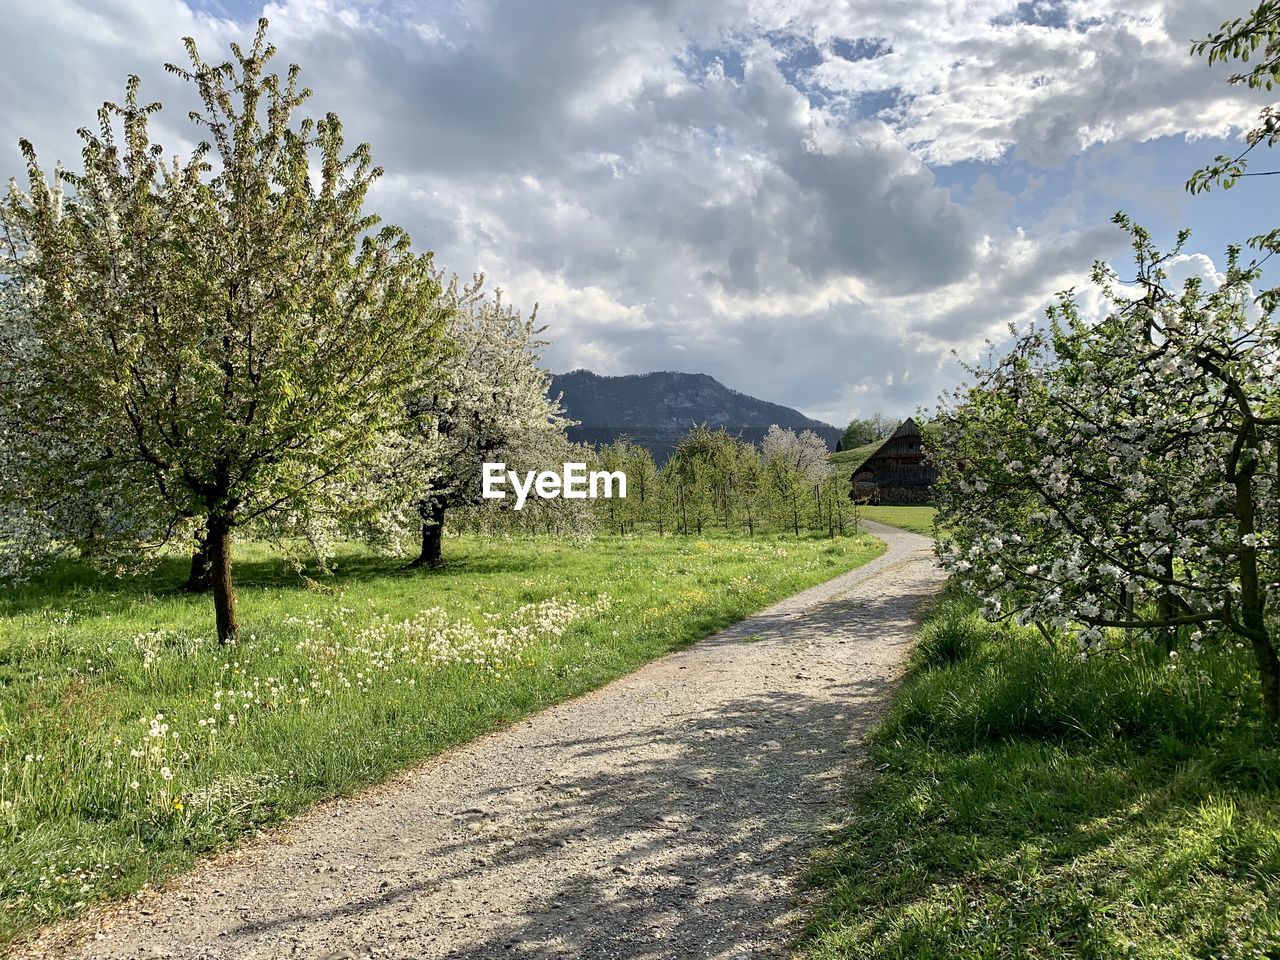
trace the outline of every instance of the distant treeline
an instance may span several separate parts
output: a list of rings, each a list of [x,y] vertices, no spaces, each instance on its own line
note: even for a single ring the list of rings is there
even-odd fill
[[[810,430],[799,433],[773,425],[758,446],[724,430],[698,426],[687,432],[665,464],[659,467],[650,451],[625,437],[596,449],[592,466],[627,474],[627,498],[566,501],[530,499],[522,511],[511,510],[509,501],[485,501],[459,513],[452,522],[462,529],[481,532],[615,534],[704,535],[821,534],[833,537],[856,532],[857,515],[848,495],[847,477],[831,475],[826,442]]]

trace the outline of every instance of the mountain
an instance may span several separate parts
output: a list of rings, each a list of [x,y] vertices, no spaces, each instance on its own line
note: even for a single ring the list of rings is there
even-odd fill
[[[581,424],[568,432],[573,441],[595,444],[610,442],[624,435],[649,449],[660,463],[666,461],[679,439],[694,425],[705,424],[713,429],[723,427],[733,435],[758,443],[772,424],[798,431],[813,430],[833,449],[843,433],[839,428],[807,417],[791,408],[760,400],[729,388],[708,375],[668,372],[620,376],[601,376],[584,369],[553,376],[549,391],[552,396],[560,394],[567,415]]]

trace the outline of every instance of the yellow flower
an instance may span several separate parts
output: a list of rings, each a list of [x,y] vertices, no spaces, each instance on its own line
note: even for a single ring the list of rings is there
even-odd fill
[[[173,803],[174,809],[180,811],[184,809],[184,807],[181,801],[176,798]]]

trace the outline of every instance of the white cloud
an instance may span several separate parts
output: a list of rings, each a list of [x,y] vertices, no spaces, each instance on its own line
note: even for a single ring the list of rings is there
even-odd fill
[[[814,38],[834,54],[812,71],[813,81],[851,100],[856,110],[859,97],[892,91],[896,102],[883,112],[896,131],[924,159],[933,163],[996,159],[1011,150],[1038,163],[1056,163],[1092,145],[1120,140],[1141,141],[1168,135],[1221,136],[1244,129],[1255,118],[1259,101],[1226,86],[1221,69],[1216,75],[1189,54],[1190,40],[1214,30],[1226,13],[1210,4],[1114,3],[1108,0],[952,3],[924,0],[906,17],[896,3],[874,3],[822,17]],[[858,38],[877,38],[884,53],[860,60],[839,56],[841,45]]]
[[[937,165],[1004,157],[1051,169],[1095,143],[1133,143],[1155,136],[1220,134],[1248,121],[1257,107],[1188,54],[1189,38],[1211,29],[1221,16],[1208,4],[1119,6],[1106,0],[858,3],[664,0],[609,5],[587,0],[465,0],[427,4],[364,0],[286,0],[266,6],[282,62],[300,61],[317,110],[337,110],[352,139],[369,140],[388,175],[372,198],[378,209],[461,274],[482,269],[518,303],[539,301],[554,340],[551,363],[619,373],[668,368],[710,372],[739,389],[840,422],[856,411],[904,412],[932,398],[955,374],[950,349],[969,357],[1010,320],[1032,317],[1055,291],[1082,278],[1094,257],[1114,251],[1116,231],[1080,220],[1075,192],[1031,222],[1014,221],[1015,199],[982,173],[970,178],[967,196],[938,183]],[[18,173],[15,139],[29,136],[47,159],[75,160],[75,131],[132,71],[144,77],[144,92],[169,104],[157,128],[174,150],[191,139],[179,88],[159,67],[183,56],[179,37],[193,33],[211,58],[232,38],[247,39],[254,17],[198,14],[176,0],[47,0],[43,5],[2,0],[0,155]]]

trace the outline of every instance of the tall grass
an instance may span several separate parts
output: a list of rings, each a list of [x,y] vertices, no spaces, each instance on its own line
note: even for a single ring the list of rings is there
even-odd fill
[[[872,741],[871,756],[876,772],[851,800],[850,821],[822,858],[812,880],[826,893],[806,941],[811,958],[861,957],[1272,957],[1280,955],[1280,744],[1262,716],[1248,657],[1233,646],[1172,657],[1148,644],[1083,661],[1068,645],[1049,644],[1036,632],[985,624],[967,599],[952,594],[939,603],[924,625],[910,675]]]

